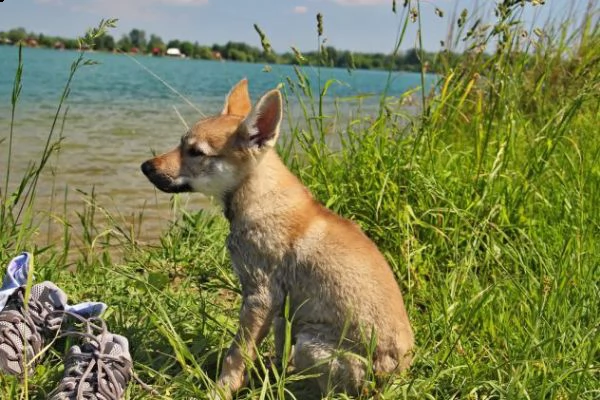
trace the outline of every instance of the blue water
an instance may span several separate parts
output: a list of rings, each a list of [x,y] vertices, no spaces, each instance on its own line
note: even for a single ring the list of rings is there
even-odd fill
[[[264,72],[264,65],[244,63],[150,57],[146,56],[129,56],[106,53],[88,53],[87,57],[100,64],[82,68],[76,75],[70,102],[82,107],[123,106],[141,109],[150,106],[180,103],[180,98],[142,68],[132,58],[158,75],[176,89],[199,105],[217,106],[222,104],[223,96],[232,85],[244,77],[249,78],[251,95],[255,98],[289,77],[296,78],[292,66],[273,65],[270,72]],[[21,101],[29,106],[33,103],[41,103],[45,105],[54,105],[64,86],[71,64],[77,58],[78,52],[24,48],[23,52],[24,70],[24,83]],[[348,71],[344,69],[321,68],[321,81],[335,79],[344,83],[331,86],[331,94],[340,97],[381,93],[386,88],[388,73],[383,71]],[[10,93],[17,64],[18,48],[0,45],[0,95],[4,98]],[[397,72],[392,75],[389,95],[398,96],[421,83],[417,73]],[[316,84],[318,71],[313,68],[304,68],[311,80]]]
[[[63,132],[64,138],[58,159],[51,159],[55,174],[40,182],[40,199],[43,208],[54,190],[63,195],[66,189],[69,204],[81,204],[80,190],[89,193],[93,187],[106,207],[127,215],[134,213],[144,205],[160,219],[159,214],[167,212],[168,195],[156,194],[139,170],[139,164],[151,155],[153,149],[160,152],[174,146],[186,128],[178,114],[191,126],[203,114],[208,115],[220,112],[226,94],[234,83],[245,77],[249,79],[251,96],[255,102],[261,94],[281,83],[287,84],[287,78],[297,81],[293,66],[272,65],[270,72],[265,72],[263,64],[254,64],[136,56],[104,53],[88,53],[86,57],[99,63],[82,67],[75,75],[67,104],[68,114]],[[30,162],[38,160],[72,64],[78,52],[24,48],[22,88],[17,109],[11,175],[14,184]],[[388,86],[388,73],[381,71],[354,71],[326,68],[320,69],[304,68],[315,91],[319,83],[331,79],[339,81],[331,86],[325,102],[328,112],[333,112],[333,99],[344,99],[344,107],[351,108],[357,105],[359,96],[363,110],[375,112],[378,96]],[[0,182],[4,182],[10,115],[10,101],[18,58],[18,47],[0,46]],[[397,72],[392,74],[387,96],[399,96],[420,84],[420,75],[413,73]],[[157,75],[192,103],[193,107],[147,71]],[[192,197],[191,204],[206,205],[199,197]],[[300,114],[291,100],[291,113]],[[427,84],[431,85],[435,77],[427,77]]]

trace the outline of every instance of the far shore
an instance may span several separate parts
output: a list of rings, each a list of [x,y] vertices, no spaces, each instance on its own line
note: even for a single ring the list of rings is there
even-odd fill
[[[94,51],[165,57],[244,62],[269,64],[302,65],[343,68],[350,70],[385,70],[415,72],[436,72],[440,53],[424,52],[413,49],[392,54],[376,53],[363,53],[337,49],[331,46],[322,45],[318,51],[301,52],[292,46],[291,51],[283,53],[276,53],[265,43],[262,49],[240,42],[228,42],[224,45],[214,44],[210,46],[188,41],[172,40],[166,43],[158,36],[152,34],[147,41],[144,30],[133,29],[130,33],[117,40],[107,33],[96,39],[92,46]],[[82,50],[81,43],[77,39],[48,36],[41,34],[29,33],[23,28],[17,28],[4,32],[0,31],[0,45],[14,45],[21,44],[28,47],[62,50]],[[452,58],[455,54],[445,52]],[[84,50],[93,50],[89,47]]]

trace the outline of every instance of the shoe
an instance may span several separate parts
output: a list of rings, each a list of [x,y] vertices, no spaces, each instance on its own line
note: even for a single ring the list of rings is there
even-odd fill
[[[71,331],[65,335],[81,338],[82,344],[73,346],[68,350],[65,360],[65,368],[63,377],[59,385],[49,396],[48,400],[80,400],[84,399],[103,400],[120,400],[123,396],[133,373],[133,366],[128,343],[125,337],[108,332],[104,320],[93,318],[84,323],[87,327],[87,333]],[[93,330],[101,332],[94,334]]]
[[[12,259],[8,265],[6,274],[3,280],[2,286],[0,288],[0,310],[3,309],[8,299],[18,287],[26,285],[29,272],[29,265],[31,256],[28,252],[24,252]]]
[[[105,311],[106,305],[102,303],[83,303],[72,306],[67,305],[67,295],[52,282],[48,281],[32,286],[27,306],[25,299],[26,286],[22,285],[12,291],[0,313],[0,372],[17,375],[25,374],[26,366],[29,373],[33,373],[33,366],[40,360],[41,352],[47,340],[57,337],[67,316],[71,314],[84,317],[99,316]]]

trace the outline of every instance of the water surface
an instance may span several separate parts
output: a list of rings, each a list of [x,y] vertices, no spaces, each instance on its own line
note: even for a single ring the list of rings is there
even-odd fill
[[[142,211],[144,215],[142,226],[136,225],[143,239],[154,240],[172,217],[170,209],[171,196],[156,191],[139,170],[139,165],[155,151],[162,152],[174,146],[186,129],[181,117],[189,126],[202,116],[220,112],[226,94],[234,83],[245,77],[249,79],[251,96],[254,101],[263,93],[291,77],[295,80],[295,72],[291,66],[273,65],[270,72],[264,72],[264,65],[243,63],[164,58],[103,53],[88,53],[87,57],[97,61],[99,65],[85,66],[76,74],[65,110],[69,112],[61,134],[65,137],[60,146],[60,153],[51,159],[50,166],[39,183],[39,196],[36,201],[37,209],[53,215],[62,215],[66,198],[67,220],[77,226],[77,212],[82,212],[91,192],[96,194],[98,204],[112,214],[119,216],[124,224],[131,224]],[[38,161],[46,141],[59,100],[77,52],[24,48],[23,53],[23,86],[17,108],[10,182],[13,189],[29,164]],[[356,107],[359,97],[366,112],[375,111],[379,93],[383,92],[388,82],[388,73],[381,71],[351,71],[327,68],[321,69],[305,68],[316,91],[318,82],[333,79],[340,82],[331,86],[325,104],[329,113],[333,113],[333,100],[342,98],[346,108]],[[0,45],[0,180],[3,184],[7,171],[7,156],[10,119],[10,101],[18,57],[18,48]],[[397,97],[420,84],[420,75],[412,73],[399,72],[392,74],[388,94]],[[209,201],[200,195],[185,196],[188,210],[211,207]],[[192,103],[193,107],[147,71],[156,74]],[[49,240],[55,240],[61,224],[51,222]],[[291,101],[293,120],[298,120],[299,108]],[[60,126],[56,131],[57,139],[61,130]]]

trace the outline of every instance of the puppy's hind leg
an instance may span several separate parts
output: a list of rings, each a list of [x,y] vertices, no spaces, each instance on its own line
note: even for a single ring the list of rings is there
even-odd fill
[[[303,374],[317,374],[317,382],[322,393],[326,394],[331,391],[347,393],[353,395],[359,394],[365,382],[366,370],[365,364],[358,356],[338,347],[337,341],[327,339],[318,334],[300,333],[296,336],[296,342],[294,348],[293,362],[296,372]]]

